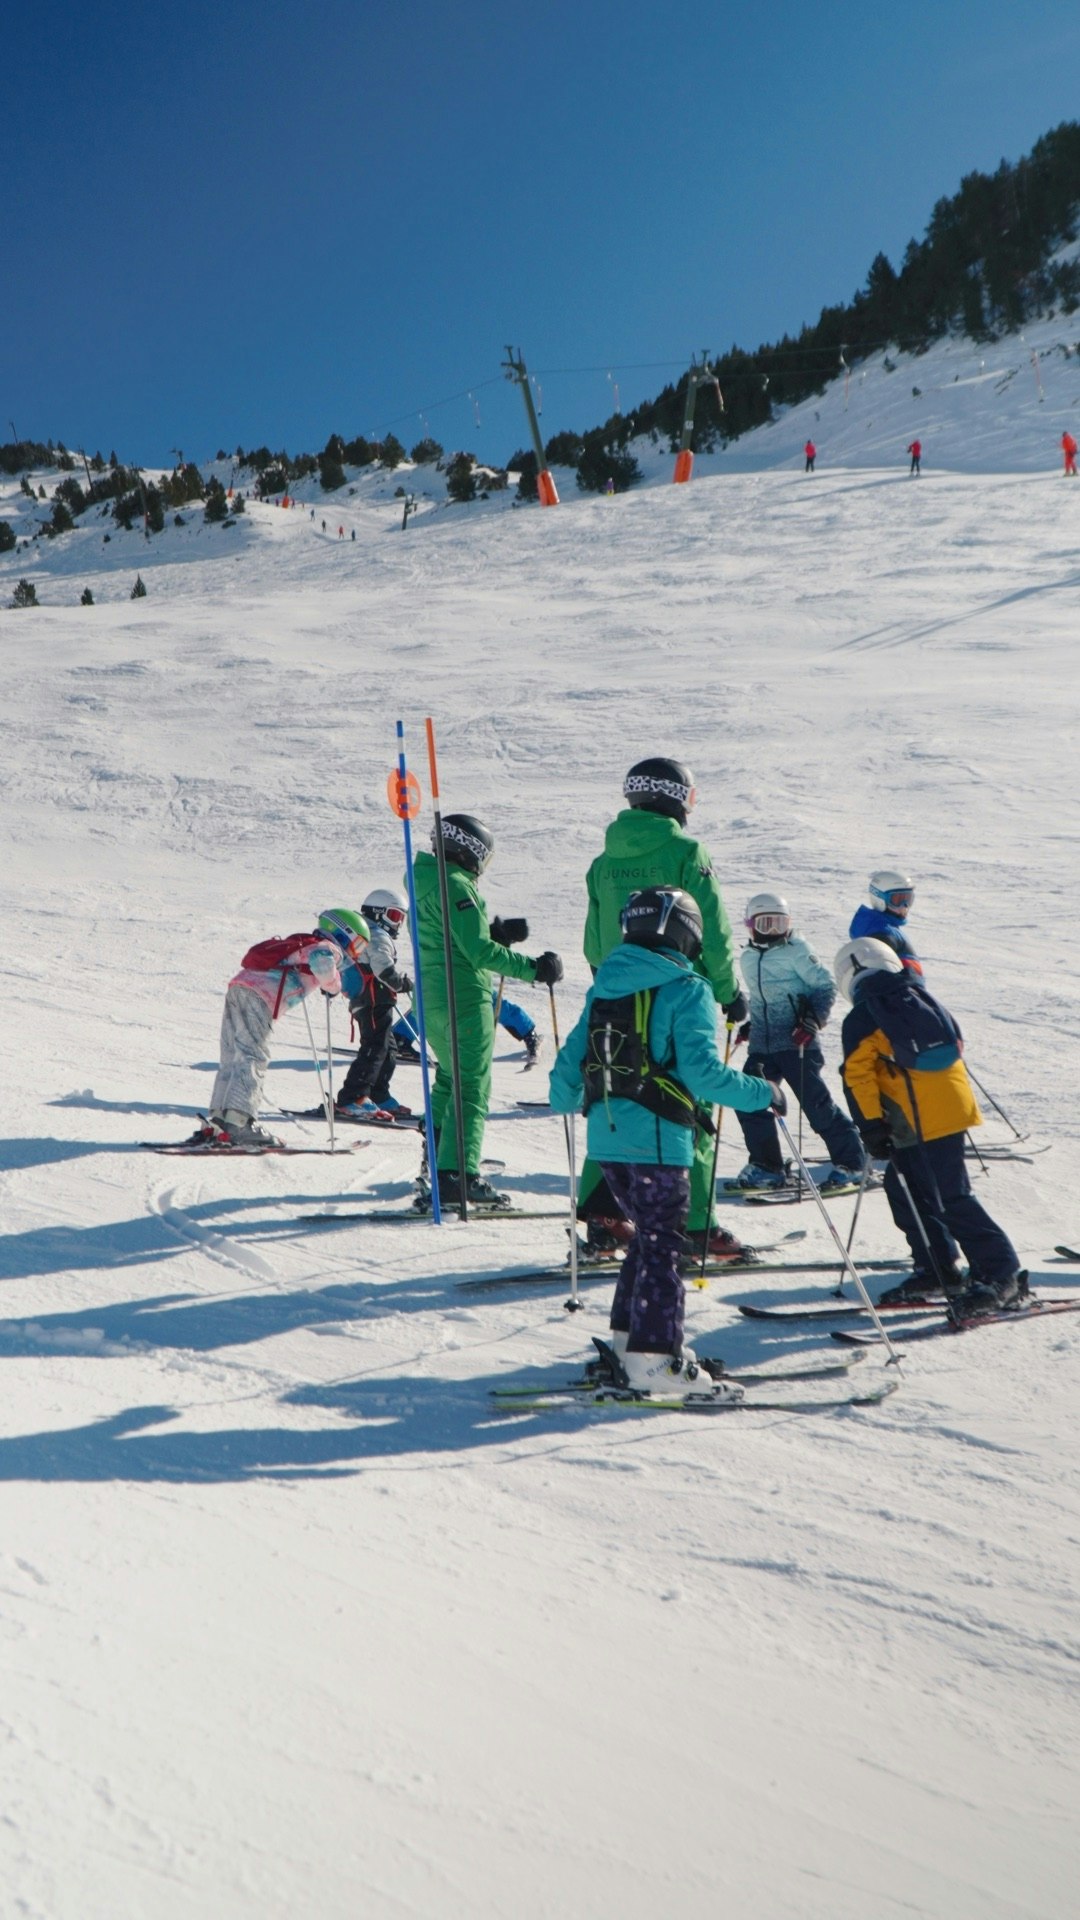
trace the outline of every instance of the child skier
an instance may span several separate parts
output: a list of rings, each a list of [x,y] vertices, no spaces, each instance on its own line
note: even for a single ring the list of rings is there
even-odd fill
[[[878,869],[869,876],[867,900],[857,908],[849,927],[849,940],[868,937],[883,941],[893,949],[911,972],[921,978],[924,971],[906,930],[906,921],[914,901],[915,890],[913,881],[906,873],[890,869]]]
[[[397,1101],[389,1089],[395,1063],[391,1043],[398,993],[412,995],[413,981],[397,967],[397,941],[407,930],[408,906],[406,895],[394,889],[376,888],[368,892],[360,912],[370,934],[359,946],[343,971],[343,984],[361,1041],[335,1104],[335,1113],[347,1121],[365,1119],[392,1123],[397,1116],[408,1118],[411,1110]]]
[[[339,967],[343,949],[364,925],[345,910],[329,910],[319,916],[318,929],[311,933],[269,938],[249,949],[227,989],[221,1027],[219,1065],[212,1092],[209,1121],[191,1137],[190,1144],[213,1149],[256,1151],[282,1146],[280,1139],[256,1124],[266,1072],[270,1062],[270,1038],[276,1018],[317,991],[333,995],[341,990]]]
[[[957,1318],[998,1311],[1018,1303],[1027,1294],[1027,1280],[1011,1242],[973,1194],[964,1159],[965,1133],[982,1120],[962,1059],[962,1036],[956,1022],[881,940],[864,937],[846,943],[836,955],[835,970],[838,988],[852,1004],[843,1024],[844,1081],[866,1150],[875,1157],[889,1157],[884,1187],[895,1223],[908,1241],[914,1266],[912,1277],[885,1296],[889,1301],[924,1296],[928,1290],[945,1291],[947,1308]],[[958,1265],[958,1243],[970,1263],[966,1280]]]
[[[794,931],[787,901],[775,893],[758,893],[748,901],[744,920],[751,939],[739,958],[750,1002],[750,1018],[738,1037],[749,1040],[746,1073],[763,1075],[768,1081],[785,1082],[794,1091],[809,1125],[824,1139],[834,1165],[819,1187],[822,1193],[846,1188],[862,1179],[863,1157],[857,1129],[831,1097],[823,1079],[824,1055],[818,1038],[837,996],[833,979],[803,938]],[[766,1110],[738,1115],[749,1157],[737,1184],[747,1191],[783,1188],[788,1181],[773,1112]]]
[[[721,1103],[745,1112],[786,1111],[782,1090],[724,1065],[716,1048],[715,1000],[711,984],[694,970],[703,942],[703,917],[696,901],[683,889],[654,886],[631,894],[622,912],[622,944],[601,961],[581,1016],[558,1055],[550,1077],[550,1102],[554,1111],[588,1113],[588,1153],[601,1168],[614,1199],[636,1230],[619,1274],[611,1311],[612,1345],[632,1390],[676,1398],[741,1398],[741,1390],[713,1380],[683,1341],[684,1295],[680,1261],[685,1251],[695,1127],[710,1121],[703,1103]]]

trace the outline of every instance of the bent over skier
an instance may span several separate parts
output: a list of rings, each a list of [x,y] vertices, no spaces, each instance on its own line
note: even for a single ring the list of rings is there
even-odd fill
[[[588,1116],[588,1147],[616,1201],[636,1230],[618,1277],[611,1312],[612,1345],[632,1389],[665,1397],[741,1397],[741,1390],[712,1380],[683,1341],[685,1294],[680,1265],[685,1252],[695,1128],[712,1125],[705,1103],[727,1105],[744,1112],[785,1111],[784,1093],[763,1080],[726,1067],[717,1051],[714,1003],[709,984],[693,970],[702,950],[703,922],[698,904],[682,889],[655,887],[632,893],[622,913],[623,944],[601,962],[581,1016],[558,1055],[549,1079],[552,1110],[569,1114],[583,1106]]]

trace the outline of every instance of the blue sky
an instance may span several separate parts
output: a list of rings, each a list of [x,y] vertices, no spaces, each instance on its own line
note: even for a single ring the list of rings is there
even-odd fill
[[[318,451],[330,432],[436,439],[498,461],[527,440],[520,399],[499,373],[508,341],[539,376],[543,433],[590,425],[656,391],[701,348],[753,347],[816,318],[823,305],[851,297],[879,248],[895,261],[965,173],[1019,157],[1043,131],[1080,112],[1080,17],[1060,0],[916,0],[886,11],[838,0],[721,5],[702,0],[543,0],[536,6],[486,0],[189,0],[177,7],[55,0],[46,9],[5,8],[0,104],[4,141],[2,225],[8,296],[0,303],[0,437],[57,438],[149,465],[260,444]]]

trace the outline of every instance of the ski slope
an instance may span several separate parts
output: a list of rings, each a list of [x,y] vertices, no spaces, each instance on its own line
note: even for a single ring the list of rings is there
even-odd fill
[[[444,806],[480,812],[498,836],[485,894],[567,957],[559,1019],[568,1027],[584,994],[584,878],[631,762],[650,750],[685,756],[733,920],[753,890],[781,887],[816,949],[831,959],[874,864],[909,864],[918,882],[912,934],[987,1086],[1044,1154],[994,1166],[978,1183],[1041,1284],[1069,1286],[1053,1244],[1079,1241],[1076,911],[1080,489],[1060,479],[1049,401],[1025,435],[993,411],[967,445],[982,469],[943,471],[924,420],[925,476],[909,482],[901,448],[839,462],[821,424],[819,473],[802,478],[798,414],[698,468],[696,482],[535,511],[430,508],[400,533],[400,501],[359,490],[325,515],[255,506],[234,529],[173,528],[156,543],[89,529],[0,558],[0,606],[30,573],[42,607],[0,614],[0,816],[7,1137],[0,1145],[1,1908],[37,1920],[290,1916],[531,1920],[578,1912],[640,1920],[699,1901],[760,1920],[1055,1920],[1076,1908],[1080,1320],[981,1332],[912,1349],[899,1394],[865,1413],[497,1417],[488,1391],[574,1370],[605,1320],[608,1284],[588,1283],[581,1316],[564,1313],[565,1291],[462,1292],[462,1277],[562,1258],[563,1220],[309,1230],[301,1212],[407,1201],[418,1152],[411,1138],[367,1133],[339,1160],[170,1161],[133,1144],[183,1135],[210,1093],[222,992],[246,945],[401,875],[400,833],[384,798],[399,714],[418,773],[424,714],[437,724]],[[827,1278],[753,1272],[690,1293],[691,1336],[734,1367],[819,1355],[823,1331],[742,1321],[731,1302],[824,1298]],[[502,1035],[487,1144],[515,1198],[557,1210],[567,1195],[561,1126],[514,1103],[544,1090]],[[810,1207],[751,1215],[723,1202],[725,1224],[821,1259],[830,1243]],[[268,1090],[284,1106],[310,1104],[315,1079],[299,1015],[280,1028]],[[902,1251],[880,1194],[867,1198],[857,1244],[868,1258]],[[742,1160],[729,1115],[720,1170]],[[15,520],[28,503],[9,485],[0,512]],[[520,994],[546,1027],[545,996]]]

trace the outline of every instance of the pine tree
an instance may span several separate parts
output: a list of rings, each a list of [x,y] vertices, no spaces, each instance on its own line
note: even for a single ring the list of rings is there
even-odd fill
[[[8,552],[14,550],[17,544],[17,539],[13,529],[7,521],[0,521],[0,553]]]
[[[475,455],[462,451],[453,456],[447,467],[447,493],[452,500],[459,503],[467,503],[475,500],[477,492],[475,473]]]
[[[20,580],[14,590],[13,597],[10,603],[11,608],[35,607],[39,604],[35,585],[24,578]]]
[[[85,606],[89,606],[94,604],[94,598],[91,590],[88,586],[82,593],[80,603]]]
[[[133,600],[147,596],[147,590],[140,573],[137,578],[129,597]]]

